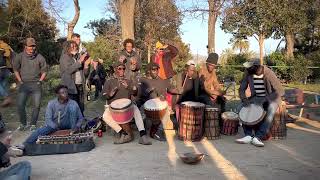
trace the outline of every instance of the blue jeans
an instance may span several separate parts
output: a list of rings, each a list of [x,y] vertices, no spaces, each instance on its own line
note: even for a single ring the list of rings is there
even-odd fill
[[[267,109],[266,115],[263,121],[257,125],[258,127],[243,125],[241,126],[243,127],[245,136],[254,136],[258,138],[261,139],[268,133],[271,127],[274,117],[275,114],[279,105],[279,103],[277,102],[270,102],[267,108]],[[255,135],[253,134],[253,130],[256,129],[255,134]]]
[[[21,161],[0,172],[0,179],[3,180],[27,180],[30,178],[31,172],[31,164],[27,161]]]
[[[69,129],[75,129],[77,126],[79,120],[77,112],[75,108],[78,108],[76,107],[69,107],[69,109],[67,109],[67,116],[60,122],[59,127],[60,128],[53,128],[47,125],[44,126],[35,130],[25,141],[24,144],[35,143],[40,135],[41,136],[42,136],[50,134],[60,129],[60,130]]]
[[[33,103],[33,108],[31,120],[31,125],[36,125],[38,119],[40,108],[41,99],[42,91],[41,84],[39,84],[36,82],[26,82],[22,84],[21,84],[20,88],[19,88],[17,104],[18,106],[18,112],[20,119],[20,121],[22,125],[27,125],[26,112],[25,108],[28,97],[31,96]]]
[[[0,69],[0,95],[1,97],[5,97],[9,96],[8,89],[8,78],[10,74],[9,70],[5,68],[4,69]]]

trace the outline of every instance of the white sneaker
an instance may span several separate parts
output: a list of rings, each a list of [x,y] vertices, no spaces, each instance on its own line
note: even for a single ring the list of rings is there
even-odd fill
[[[254,137],[252,140],[252,144],[258,147],[264,147],[264,143],[260,140],[258,138]]]
[[[236,139],[236,142],[240,144],[248,144],[252,142],[252,137],[250,136],[245,136],[245,137],[238,139]]]

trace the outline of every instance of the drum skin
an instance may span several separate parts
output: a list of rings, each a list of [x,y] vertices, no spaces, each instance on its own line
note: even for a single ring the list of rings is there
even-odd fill
[[[238,114],[236,114],[232,112],[224,112],[222,115],[222,121],[223,123],[221,131],[222,134],[232,136],[236,135],[238,132],[239,123],[239,119],[237,115]],[[229,115],[233,114],[232,115],[232,116]]]
[[[131,121],[133,117],[134,113],[133,105],[131,101],[132,100],[126,99],[118,99],[111,103],[110,106],[109,105],[111,115],[114,120],[115,121],[119,124],[125,124]],[[118,103],[125,100],[129,100],[128,103],[124,104]],[[117,107],[115,107],[115,104],[117,104]],[[122,105],[121,107],[118,105]]]
[[[145,116],[153,122],[153,123],[158,124],[164,116],[166,113],[168,106],[166,102],[160,102],[160,100],[158,99],[149,99],[144,105],[144,110]],[[157,106],[158,107],[152,106],[154,107],[149,106],[149,104],[153,104]]]
[[[255,125],[262,121],[264,118],[266,113],[263,108],[263,107],[258,105],[252,104],[251,104],[248,106],[242,107],[239,113],[239,118],[243,124],[248,125]]]
[[[208,138],[206,139],[212,140],[221,138],[220,137],[220,123],[219,125],[220,119],[220,111],[218,108],[214,108],[206,107],[205,109],[205,113],[204,130],[204,136]]]
[[[187,103],[186,104],[182,103],[181,105],[180,116],[178,135],[178,139],[185,141],[199,141],[202,139],[203,133],[203,121],[205,106],[204,104],[198,103],[198,105],[194,106]]]

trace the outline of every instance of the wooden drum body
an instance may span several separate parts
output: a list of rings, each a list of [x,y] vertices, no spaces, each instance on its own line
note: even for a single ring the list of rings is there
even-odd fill
[[[133,119],[134,111],[132,101],[129,99],[121,98],[123,99],[119,99],[112,102],[109,107],[110,108],[110,112],[113,119],[115,121],[119,124],[125,124],[129,122]]]
[[[222,115],[222,119],[223,123],[221,131],[222,134],[227,135],[236,135],[238,132],[239,122],[239,118],[237,114],[233,112],[224,112]]]
[[[206,107],[205,109],[205,113],[204,130],[204,136],[208,138],[207,139],[211,140],[220,138],[220,123],[219,125],[220,119],[220,110],[217,108]]]
[[[150,119],[154,124],[158,124],[164,116],[166,113],[168,107],[168,103],[165,101],[161,101],[161,100],[157,98],[155,99],[151,99],[145,102],[144,107],[144,111],[146,118]]]
[[[191,141],[199,141],[202,139],[203,133],[203,121],[205,106],[204,104],[195,102],[187,101],[188,102],[183,102],[181,105],[180,116],[178,136],[180,140]]]

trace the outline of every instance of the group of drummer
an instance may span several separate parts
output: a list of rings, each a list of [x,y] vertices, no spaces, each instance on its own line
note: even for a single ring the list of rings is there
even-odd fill
[[[215,53],[210,53],[205,64],[201,67],[199,72],[197,72],[195,62],[191,60],[186,63],[184,72],[167,77],[166,68],[173,68],[170,59],[165,59],[163,55],[168,52],[177,50],[170,45],[157,44],[157,52],[154,57],[152,62],[147,65],[146,70],[146,74],[143,78],[139,71],[139,61],[136,56],[122,56],[119,61],[115,62],[113,67],[115,72],[113,77],[106,81],[104,86],[103,93],[107,98],[107,103],[103,118],[106,123],[118,133],[114,143],[119,144],[129,142],[134,138],[120,125],[125,123],[124,120],[130,121],[130,112],[126,108],[133,106],[133,117],[140,133],[139,144],[150,145],[151,143],[147,136],[143,119],[141,114],[149,113],[148,108],[158,110],[168,102],[169,106],[163,115],[158,120],[152,119],[152,125],[150,129],[150,137],[160,141],[166,141],[164,127],[170,119],[170,109],[176,113],[176,118],[179,122],[180,103],[187,101],[199,102],[214,107],[219,107],[221,113],[225,111],[225,104],[224,91],[222,91],[217,77],[215,68],[219,56]],[[261,65],[257,59],[244,64],[246,71],[240,87],[240,97],[244,106],[251,104],[261,104],[265,109],[267,114],[263,123],[259,123],[258,128],[254,128],[250,126],[243,125],[245,137],[235,141],[239,143],[251,143],[257,146],[263,146],[262,137],[268,133],[273,120],[274,115],[280,102],[280,98],[284,93],[280,83],[275,74],[267,67]],[[251,97],[244,96],[248,86],[251,92]],[[128,44],[132,46],[134,42],[129,42]],[[257,129],[254,134],[253,129]],[[163,65],[165,61],[166,66]],[[174,55],[178,54],[174,52]]]

